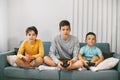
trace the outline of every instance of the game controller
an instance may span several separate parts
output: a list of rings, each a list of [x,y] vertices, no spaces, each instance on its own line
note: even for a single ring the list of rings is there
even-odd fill
[[[88,66],[94,66],[96,64],[92,62],[88,62],[88,64],[87,62]]]
[[[66,62],[68,61],[64,62],[62,62],[64,63],[60,65],[65,68],[66,68],[70,65]]]

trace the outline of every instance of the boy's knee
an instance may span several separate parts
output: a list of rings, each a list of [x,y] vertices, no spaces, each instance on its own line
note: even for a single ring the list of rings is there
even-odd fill
[[[91,61],[91,62],[95,62],[99,60],[99,57],[98,56],[94,56]]]
[[[48,57],[49,56],[44,56],[43,60],[44,58],[46,60]]]
[[[98,60],[100,58],[98,56],[94,56],[93,59]]]
[[[97,56],[93,56],[93,58],[100,58]]]
[[[43,58],[39,57],[40,58],[37,58],[30,63],[33,67],[36,67],[43,63]]]
[[[43,63],[43,58],[40,57],[35,60],[37,64],[38,63]]]
[[[19,57],[15,62],[18,66],[19,63],[20,65],[22,61]]]
[[[50,57],[48,56],[44,56],[43,60],[45,61],[50,59]]]
[[[77,63],[79,67],[82,67],[83,65],[82,61],[80,60],[78,60]]]

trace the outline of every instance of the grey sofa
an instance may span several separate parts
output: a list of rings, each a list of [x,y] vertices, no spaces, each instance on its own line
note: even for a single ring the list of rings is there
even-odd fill
[[[86,71],[70,70],[71,71],[57,70],[52,70],[44,71],[40,71],[37,69],[27,69],[16,67],[10,66],[7,61],[6,58],[7,55],[17,54],[15,52],[15,50],[12,50],[7,52],[1,53],[0,54],[0,80],[120,80],[120,63],[119,61],[118,65],[113,68],[113,69],[101,71],[95,72],[89,71],[91,70]],[[117,58],[120,59],[120,54],[115,53],[111,53],[110,50],[109,43],[97,43],[96,46],[98,46],[102,51],[105,58],[111,57],[112,56]],[[49,50],[51,43],[52,42],[44,42],[45,55],[48,55]],[[82,46],[86,44],[84,43],[80,43],[81,48]]]

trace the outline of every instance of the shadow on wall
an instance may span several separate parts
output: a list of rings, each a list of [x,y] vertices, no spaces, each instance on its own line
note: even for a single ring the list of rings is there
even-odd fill
[[[18,45],[21,40],[20,40],[16,37],[12,37],[8,39],[8,50],[12,50],[17,47],[18,47]]]
[[[56,34],[56,31],[53,32],[49,30],[45,30],[41,32],[39,32],[39,36],[37,37],[39,38],[43,41],[52,41],[52,39],[56,36],[58,32]]]

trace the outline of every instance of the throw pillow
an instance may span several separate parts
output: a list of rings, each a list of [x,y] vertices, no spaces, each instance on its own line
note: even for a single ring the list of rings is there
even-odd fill
[[[106,59],[95,67],[93,67],[89,68],[93,71],[105,70],[110,69],[111,69],[116,66],[119,61],[119,59],[111,57]]]
[[[8,55],[7,58],[8,63],[12,66],[16,66],[18,65],[14,62],[17,60],[17,55]]]

